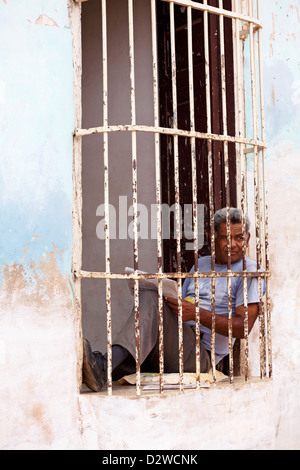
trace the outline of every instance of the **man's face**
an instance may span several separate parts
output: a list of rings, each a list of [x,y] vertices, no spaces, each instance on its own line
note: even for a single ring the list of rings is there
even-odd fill
[[[243,256],[243,237],[242,224],[238,223],[234,224],[231,224],[231,263],[234,263],[240,260]],[[227,248],[227,228],[226,223],[221,223],[218,231],[216,235],[215,247],[216,253],[216,262],[219,264],[227,264],[228,253]],[[248,234],[246,242],[247,247],[249,243],[250,234]]]

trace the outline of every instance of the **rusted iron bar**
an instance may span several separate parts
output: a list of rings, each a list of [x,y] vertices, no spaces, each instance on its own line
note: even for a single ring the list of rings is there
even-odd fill
[[[209,196],[209,211],[210,223],[211,245],[211,269],[212,273],[211,284],[211,311],[212,315],[211,344],[211,355],[213,379],[214,383],[216,383],[216,372],[215,349],[215,288],[216,284],[215,271],[215,241],[214,218],[214,195],[213,172],[212,145],[212,139],[207,139],[208,161]],[[204,37],[205,59],[205,71],[206,93],[206,103],[207,125],[207,133],[211,135],[211,91],[210,68],[209,39],[208,12],[207,8],[204,12]],[[204,0],[204,6],[207,6],[207,0]]]
[[[223,145],[224,151],[225,184],[226,198],[226,214],[227,236],[227,260],[228,272],[231,273],[231,234],[230,211],[231,204],[230,203],[230,191],[229,168],[228,141],[224,141]],[[220,49],[221,71],[222,101],[223,134],[227,136],[227,109],[226,86],[225,52],[224,25],[224,17],[221,13],[219,17],[220,33]],[[231,277],[228,276],[227,284],[228,288],[228,330],[229,352],[229,366],[230,382],[233,383],[233,347],[232,324],[232,302],[231,281]],[[223,0],[219,0],[220,10],[223,10]]]
[[[177,269],[178,273],[181,274],[181,232],[180,209],[179,175],[179,160],[178,135],[174,134],[173,144],[174,146],[174,173],[175,195],[175,210],[176,232],[176,247]],[[173,129],[177,130],[178,128],[177,91],[176,66],[176,49],[175,26],[175,21],[174,2],[170,1],[170,29],[171,51],[172,84],[173,118]],[[182,282],[181,277],[177,277],[178,299],[178,332],[179,364],[179,370],[180,390],[183,391],[183,332],[182,309]]]
[[[262,167],[263,163],[262,160],[263,156],[261,151],[258,150],[257,164],[258,182],[259,222],[260,253],[259,252],[260,260],[260,269],[263,269],[264,235],[264,229],[265,227],[263,223],[264,211],[263,201],[264,193],[264,186],[262,176]],[[265,303],[262,297],[262,293],[263,287],[261,279],[258,280],[260,292],[261,315],[262,327],[262,373],[263,377],[266,377],[267,369],[267,352],[266,318]],[[261,116],[260,117],[260,126],[259,123],[259,112],[260,108],[259,103],[260,98],[259,92],[262,90],[259,88],[260,72],[259,65],[257,71],[257,64],[259,64],[258,35],[258,30],[254,33],[255,43],[254,51],[255,55],[255,72],[257,83],[256,82],[257,94],[257,127],[256,136],[259,136],[262,125]],[[252,0],[253,4],[252,11],[253,17],[255,12],[254,4],[254,0]],[[256,4],[257,0],[255,0]]]
[[[207,2],[203,1],[203,4],[196,2],[188,0],[176,0],[175,4],[187,7],[192,7],[194,10],[207,11],[210,13],[217,15],[221,15],[225,17],[236,19],[237,18],[243,21],[251,23],[261,28],[262,28],[262,22],[257,19],[253,17],[237,13],[233,11],[227,10],[220,6],[219,8],[207,5]],[[166,2],[171,3],[171,0],[161,0]]]
[[[146,132],[154,134],[157,133],[165,135],[169,135],[190,138],[194,137],[197,139],[227,142],[237,143],[241,143],[246,145],[255,146],[259,149],[266,148],[266,143],[261,141],[255,141],[251,139],[242,138],[237,136],[220,135],[211,133],[206,133],[195,131],[181,130],[183,129],[168,128],[140,125],[112,125],[114,126],[103,127],[103,126],[86,129],[77,128],[74,132],[74,137],[82,137],[95,134],[102,134],[105,132],[111,133],[112,132]]]
[[[253,173],[254,191],[255,222],[256,242],[256,252],[257,270],[260,271],[262,267],[261,238],[261,208],[260,204],[261,200],[260,195],[260,188],[261,184],[260,177],[259,152],[256,146],[254,146],[254,169]],[[258,104],[257,81],[256,54],[256,50],[254,38],[253,24],[250,24],[250,56],[251,78],[252,107],[253,125],[253,135],[254,139],[258,138],[259,133],[258,128]],[[265,331],[264,312],[262,298],[262,288],[261,279],[258,279],[259,309],[260,339],[260,370],[261,378],[265,376],[266,365],[265,360]],[[254,5],[253,0],[249,0],[249,5],[250,13],[254,15]]]
[[[244,322],[244,355],[245,381],[249,381],[249,336],[248,313],[248,300],[247,277],[247,251],[246,244],[247,240],[246,225],[247,202],[246,187],[247,176],[246,178],[247,168],[245,150],[244,144],[236,144],[236,153],[239,157],[240,165],[241,206],[242,216],[243,250],[243,270],[244,274],[243,279]],[[243,57],[241,49],[241,36],[240,38],[241,23],[239,19],[236,19],[234,24],[235,28],[235,47],[236,61],[235,59],[236,83],[235,87],[236,89],[237,105],[236,109],[237,115],[236,123],[237,135],[244,136],[245,130],[245,117],[242,111],[244,107],[243,105],[244,99],[243,95],[244,85],[243,69],[241,65],[243,62]],[[234,0],[234,8],[237,13],[239,10],[239,4],[238,0]]]
[[[193,136],[191,139],[191,157],[193,198],[193,225],[194,247],[194,262],[196,278],[195,279],[195,318],[196,326],[195,330],[196,342],[196,379],[197,389],[200,389],[200,378],[201,371],[200,362],[201,364],[200,355],[200,319],[199,296],[199,280],[197,276],[198,270],[198,210],[197,201],[198,203],[197,176],[196,149],[196,140]],[[190,130],[195,132],[195,121],[194,98],[194,87],[193,64],[193,30],[192,11],[191,7],[187,7],[187,23],[188,45],[188,60],[189,82],[189,92],[190,114]]]
[[[138,231],[137,222],[138,218],[137,199],[137,143],[136,132],[132,131],[131,135],[132,139],[132,189],[133,211],[133,251],[134,271],[138,272]],[[133,0],[128,0],[128,14],[129,36],[129,52],[130,74],[130,97],[131,119],[131,125],[136,126],[136,103],[135,80],[135,67],[134,44],[134,30],[133,7]],[[136,346],[135,350],[136,354],[136,391],[138,397],[141,393],[140,358],[140,337],[139,314],[139,285],[138,278],[134,278],[134,297],[135,319],[135,334]]]
[[[183,279],[200,277],[198,278],[229,277],[243,277],[245,273],[250,279],[250,277],[257,278],[267,278],[271,277],[271,273],[267,271],[245,272],[247,273],[239,272],[214,272],[216,273],[208,272],[206,273],[200,272],[196,274],[194,273],[173,272],[169,273],[148,273],[144,274],[138,273],[134,274],[116,273],[112,273],[108,274],[104,272],[96,272],[90,271],[80,270],[78,271],[74,271],[74,275],[79,278],[94,278],[105,279],[107,275],[111,279],[121,279],[125,280],[132,279],[173,279],[175,280],[179,278]]]
[[[155,158],[156,180],[156,204],[157,240],[157,262],[159,275],[162,275],[163,271],[162,260],[162,231],[161,208],[161,176],[160,153],[160,137],[158,132],[154,133],[155,143]],[[151,13],[152,35],[152,50],[153,72],[153,86],[154,108],[154,127],[159,127],[159,99],[158,68],[157,45],[157,23],[156,0],[151,0]],[[158,296],[159,318],[159,363],[160,385],[160,393],[163,394],[164,354],[163,320],[163,305],[162,282],[161,277],[158,281]]]
[[[269,236],[269,225],[268,202],[268,197],[266,175],[266,150],[262,148],[262,165],[264,196],[264,218],[265,238],[264,242],[265,248],[265,263],[266,271],[270,270]],[[273,370],[272,363],[272,348],[271,325],[271,313],[270,290],[270,283],[269,278],[266,278],[266,297],[267,319],[267,336],[268,358],[268,369],[269,377],[272,377]],[[261,29],[258,32],[258,46],[259,68],[260,103],[261,107],[260,111],[261,113],[261,136],[264,141],[265,139],[265,121],[264,100],[262,62],[262,49],[261,51],[262,38]],[[257,14],[259,21],[261,16],[260,5],[260,0],[257,0]]]
[[[110,260],[110,234],[109,211],[109,168],[108,137],[108,133],[104,131],[103,136],[104,175],[104,184],[105,224],[105,254],[106,272],[108,275],[111,271]],[[102,0],[102,57],[103,91],[103,123],[106,128],[108,125],[108,85],[107,62],[107,19],[106,0]],[[107,377],[107,385],[108,395],[112,396],[112,332],[111,309],[111,280],[108,276],[106,279],[106,304],[107,326]]]

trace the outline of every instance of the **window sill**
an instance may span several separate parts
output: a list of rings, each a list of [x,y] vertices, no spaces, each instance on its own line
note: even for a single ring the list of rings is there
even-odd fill
[[[231,385],[229,378],[206,387],[201,387],[199,391],[195,388],[185,388],[183,392],[178,389],[168,389],[164,390],[162,395],[158,389],[151,390],[145,389],[141,385],[141,395],[138,397],[136,393],[136,389],[135,385],[125,385],[118,382],[113,382],[112,391],[112,397],[109,396],[106,387],[100,392],[92,392],[83,383],[80,395],[89,397],[94,396],[100,398],[104,398],[121,397],[127,399],[158,397],[164,397],[198,392],[203,393],[208,393],[216,389],[218,390],[228,388],[230,388],[236,392],[245,387],[250,387],[253,385],[261,383],[263,384],[272,382],[272,379],[268,378],[261,379],[260,377],[250,377],[247,382],[243,376],[238,377],[234,377],[234,381]]]

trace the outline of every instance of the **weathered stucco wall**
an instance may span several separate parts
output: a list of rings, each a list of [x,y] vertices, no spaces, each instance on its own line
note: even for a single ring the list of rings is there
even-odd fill
[[[262,4],[266,123],[268,146],[268,175],[272,280],[274,375],[273,382],[250,384],[159,398],[126,399],[121,397],[103,398],[96,395],[79,395],[76,375],[79,328],[73,306],[71,268],[72,246],[72,136],[75,119],[73,93],[72,42],[67,0],[20,1],[0,0],[0,38],[1,42],[0,83],[1,130],[0,137],[1,186],[0,199],[1,228],[0,343],[0,449],[79,449],[102,448],[136,449],[265,448],[300,448],[300,433],[298,424],[300,419],[299,384],[300,373],[299,336],[300,331],[298,265],[299,254],[298,213],[300,191],[298,182],[299,168],[300,69],[298,53],[299,43],[300,0],[290,2],[263,0]],[[187,416],[190,426],[186,428]]]
[[[268,149],[268,176],[271,260],[272,271],[271,294],[273,305],[273,333],[274,379],[276,395],[277,419],[277,446],[282,447],[300,447],[300,436],[298,424],[300,420],[299,394],[300,384],[300,316],[299,303],[300,299],[299,268],[300,251],[299,216],[300,190],[299,186],[300,168],[300,136],[299,132],[300,112],[300,63],[299,59],[300,25],[300,1],[266,1],[261,1],[263,25],[263,47],[266,117],[266,126]]]
[[[0,111],[1,121],[0,144],[1,151],[0,194],[1,242],[0,255],[0,372],[1,376],[0,399],[0,448],[38,448],[52,446],[62,448],[76,445],[76,374],[75,325],[72,301],[71,267],[72,245],[72,154],[74,119],[72,41],[68,12],[68,2],[63,0],[33,1],[0,1],[0,40],[1,44],[0,77]]]

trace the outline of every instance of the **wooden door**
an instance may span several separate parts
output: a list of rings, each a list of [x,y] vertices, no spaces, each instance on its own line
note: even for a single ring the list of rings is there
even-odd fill
[[[160,104],[160,126],[165,127],[172,127],[172,119],[173,115],[170,31],[169,3],[158,0],[157,7]],[[190,130],[190,115],[188,63],[187,16],[186,7],[175,5],[177,88],[178,129]],[[204,38],[203,12],[193,10],[193,60],[195,124],[196,131],[207,133]],[[220,64],[219,37],[219,16],[209,14],[209,33],[211,88],[210,92],[212,113],[210,117],[213,133],[219,134],[223,133]],[[209,254],[209,198],[207,144],[206,140],[196,139],[197,168],[197,204],[204,204],[204,245],[199,251],[199,256]],[[173,136],[161,135],[162,203],[167,204],[171,207],[175,202],[174,159]],[[179,149],[180,183],[179,188],[181,209],[187,204],[192,204],[192,181],[191,148],[189,138],[179,137],[178,143]],[[234,135],[235,131],[234,99],[233,52],[231,20],[226,19],[224,26],[225,30],[227,102],[228,130],[229,135]],[[226,197],[224,183],[223,142],[214,142],[213,147],[214,198],[216,210],[226,205]],[[174,225],[171,217],[171,234],[170,239],[165,239],[163,244],[164,254],[164,272],[173,272],[178,270],[176,252],[176,235],[172,229]],[[236,174],[235,151],[234,145],[229,145],[231,205],[236,205]],[[189,271],[194,263],[194,251],[185,249],[186,243],[192,241],[185,238],[182,226],[183,235],[181,242],[181,268],[183,272]],[[224,8],[230,9],[232,0],[224,0]],[[208,3],[212,6],[218,6],[218,0],[212,0]],[[184,227],[184,215],[181,223]]]

